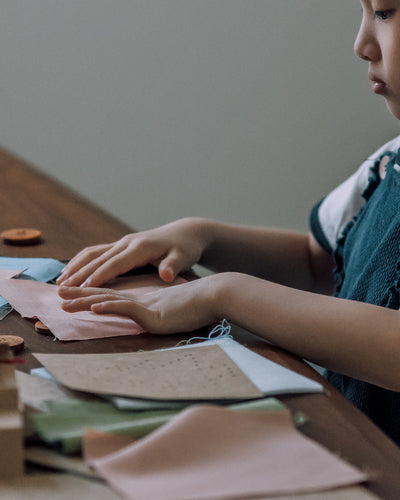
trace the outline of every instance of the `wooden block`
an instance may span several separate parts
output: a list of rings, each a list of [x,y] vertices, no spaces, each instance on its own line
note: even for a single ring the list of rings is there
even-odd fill
[[[18,397],[18,389],[15,374],[15,369],[13,363],[2,363],[2,361],[12,361],[13,357],[12,352],[8,346],[0,344],[0,411],[5,410],[17,410],[19,402]]]
[[[13,356],[12,352],[9,347],[2,345],[0,348],[0,477],[15,477],[23,474],[23,423],[22,416],[19,410],[18,392],[14,365],[12,364]]]
[[[10,478],[11,477],[21,476],[23,473],[23,465],[24,461],[23,456],[23,424],[20,412],[16,410],[10,411],[2,410],[0,413],[0,477]]]

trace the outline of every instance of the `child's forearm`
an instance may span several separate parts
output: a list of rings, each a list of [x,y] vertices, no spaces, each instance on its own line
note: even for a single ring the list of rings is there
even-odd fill
[[[301,291],[237,273],[224,273],[215,278],[216,291],[213,300],[214,306],[219,310],[219,315],[285,349],[311,361],[338,372],[393,390],[400,391],[400,312],[368,304]]]
[[[90,310],[98,314],[116,314],[129,317],[136,321],[148,332],[162,334],[192,331],[224,318],[297,355],[333,370],[393,390],[400,391],[400,312],[376,306],[295,289],[240,273],[220,273],[179,285],[161,289],[151,292],[126,296],[120,292],[103,288],[79,287],[60,287],[59,294],[64,299],[63,308],[68,311]]]
[[[333,288],[332,270],[333,263],[327,254],[321,258],[315,258],[317,253],[321,254],[326,253],[320,248],[313,252],[313,246],[310,242],[310,236],[302,233],[257,227],[227,224],[204,220],[197,220],[198,224],[207,235],[208,245],[202,255],[200,264],[216,272],[235,271],[256,276],[289,286],[306,290],[314,290],[325,293],[330,293]],[[318,272],[318,263],[324,259],[322,272]],[[315,241],[314,248],[320,247]]]

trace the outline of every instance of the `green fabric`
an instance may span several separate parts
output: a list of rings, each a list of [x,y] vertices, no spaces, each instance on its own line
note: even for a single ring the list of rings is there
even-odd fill
[[[176,414],[181,410],[159,411],[124,411],[116,409],[112,404],[104,402],[91,402],[72,399],[67,401],[48,401],[48,412],[35,413],[30,416],[32,422],[40,439],[45,443],[58,449],[65,454],[75,454],[81,452],[82,439],[87,428],[99,431],[113,432],[129,436],[135,439],[143,437],[170,420]],[[227,407],[236,410],[261,411],[280,411],[286,407],[273,397],[264,399],[231,405]]]

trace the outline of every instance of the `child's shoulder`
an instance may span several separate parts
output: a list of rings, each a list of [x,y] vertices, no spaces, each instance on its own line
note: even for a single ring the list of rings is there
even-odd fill
[[[367,161],[370,160],[374,160],[378,158],[384,154],[386,152],[397,152],[400,148],[400,134],[393,139],[386,143],[377,150],[375,151],[371,157],[369,157]]]
[[[376,161],[387,153],[391,152],[396,153],[400,148],[400,135],[386,143],[365,159],[355,172],[346,180],[335,189],[331,194],[336,193],[340,193],[340,198],[357,197],[361,197],[362,193],[366,187],[369,181],[371,167],[373,166]]]
[[[400,135],[386,143],[365,160],[357,170],[352,175],[326,196],[313,208],[310,217],[310,223],[311,229],[317,239],[320,243],[328,252],[332,252],[336,245],[336,243],[346,225],[356,216],[365,202],[363,194],[370,180],[371,167],[374,165],[375,161],[388,152],[397,152],[400,148]]]

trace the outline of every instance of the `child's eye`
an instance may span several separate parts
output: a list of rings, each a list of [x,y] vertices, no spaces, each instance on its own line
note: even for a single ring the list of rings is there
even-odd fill
[[[390,18],[392,16],[393,12],[392,10],[381,10],[379,11],[375,11],[374,14],[374,18],[377,19],[382,20],[386,20]]]

